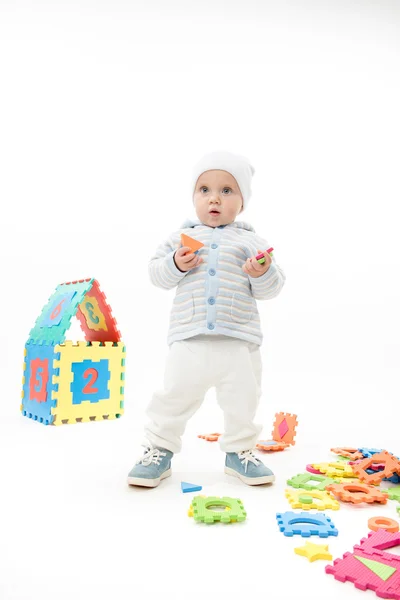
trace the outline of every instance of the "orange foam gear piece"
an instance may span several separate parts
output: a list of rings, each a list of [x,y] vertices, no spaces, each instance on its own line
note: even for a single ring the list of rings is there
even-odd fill
[[[181,241],[183,246],[186,246],[190,248],[192,252],[195,252],[204,246],[204,244],[195,239],[190,237],[185,234],[181,233]]]
[[[380,483],[385,478],[389,478],[395,473],[400,475],[400,461],[390,453],[384,450],[383,452],[374,454],[371,458],[367,458],[352,466],[354,474],[363,482],[369,484],[373,484]],[[378,464],[382,463],[384,466],[383,470],[374,472],[370,474],[365,471],[374,464]]]
[[[204,439],[204,440],[212,442],[218,441],[218,438],[222,435],[219,433],[212,433],[210,434],[198,435],[198,438]]]
[[[399,531],[399,523],[393,519],[386,517],[376,516],[378,517],[373,517],[368,520],[368,526],[370,530],[375,531],[379,529],[383,529],[391,533],[395,533]]]
[[[297,419],[297,415],[293,414],[280,412],[281,413],[276,413],[275,417],[274,428],[272,432],[272,437],[274,441],[281,442],[292,445],[295,445],[294,437],[296,432],[296,428],[298,424]]]
[[[349,458],[353,460],[363,459],[363,454],[359,452],[357,448],[347,447],[338,447],[336,448],[331,448],[331,452],[332,452],[341,456]]]
[[[383,504],[387,504],[387,496],[377,489],[370,485],[361,483],[362,484],[352,483],[340,483],[338,484],[331,484],[326,487],[326,491],[331,492],[335,497],[344,502],[350,502],[354,504],[359,504],[364,502],[369,503],[377,502]]]
[[[256,448],[260,450],[268,452],[275,451],[282,451],[291,446],[289,444],[282,442],[275,442],[275,440],[271,440],[263,441],[260,440],[256,445]],[[271,442],[270,441],[274,442],[272,445],[267,442]]]

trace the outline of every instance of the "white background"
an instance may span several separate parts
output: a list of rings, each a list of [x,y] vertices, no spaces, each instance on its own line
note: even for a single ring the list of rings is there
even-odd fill
[[[0,598],[4,600],[134,598],[270,597],[274,599],[371,597],[324,574],[324,564],[294,555],[293,547],[303,545],[302,538],[287,539],[278,531],[274,513],[291,508],[284,497],[285,479],[304,470],[305,463],[329,459],[332,445],[376,446],[399,453],[400,280],[399,269],[400,6],[397,2],[337,1],[140,1],[24,2],[0,0],[0,188],[1,208],[0,266],[2,283],[0,460],[1,472]],[[151,287],[146,264],[157,245],[193,214],[189,172],[204,152],[223,149],[247,155],[256,169],[251,204],[243,216],[275,249],[275,256],[288,278],[280,297],[259,304],[265,339],[262,349],[264,368],[263,396],[258,419],[269,437],[276,411],[294,412],[300,416],[296,447],[265,459],[278,475],[274,487],[248,488],[222,474],[224,457],[216,445],[197,440],[197,433],[221,430],[222,418],[211,391],[185,432],[183,452],[174,458],[173,476],[154,491],[129,489],[124,481],[140,450],[145,407],[156,387],[162,385],[169,311],[174,293]],[[50,428],[23,418],[19,411],[24,344],[37,316],[59,282],[96,276],[111,305],[127,347],[126,412],[120,421]],[[180,492],[181,480],[202,484],[205,494],[240,496],[249,515],[245,524],[199,526],[186,516],[191,496]],[[367,518],[383,513],[395,517],[395,504],[384,507],[343,508],[331,515],[340,533],[329,545],[336,559],[368,533]],[[83,339],[76,324],[69,339]]]

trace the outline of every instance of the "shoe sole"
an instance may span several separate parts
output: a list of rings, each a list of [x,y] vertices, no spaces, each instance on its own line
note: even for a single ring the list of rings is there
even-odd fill
[[[275,476],[273,475],[254,478],[246,477],[240,474],[235,470],[225,466],[224,470],[226,474],[237,477],[247,485],[260,485],[269,483],[273,483],[275,480]]]
[[[168,469],[158,478],[154,479],[138,478],[132,477],[128,477],[127,481],[129,485],[133,485],[137,486],[154,488],[158,486],[161,481],[162,480],[172,475],[172,470]]]

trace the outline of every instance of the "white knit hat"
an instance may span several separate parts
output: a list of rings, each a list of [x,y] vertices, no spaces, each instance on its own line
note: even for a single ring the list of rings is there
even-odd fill
[[[216,151],[205,155],[197,162],[193,168],[192,175],[192,197],[194,203],[194,191],[196,187],[197,181],[201,174],[209,170],[223,170],[229,172],[235,179],[240,189],[243,199],[243,210],[247,207],[251,194],[251,180],[255,170],[246,157],[228,152],[224,151]]]

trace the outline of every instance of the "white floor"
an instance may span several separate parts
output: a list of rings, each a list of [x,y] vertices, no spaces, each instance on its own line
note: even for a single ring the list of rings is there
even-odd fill
[[[284,495],[287,478],[303,471],[306,463],[334,459],[329,445],[359,442],[330,433],[316,432],[316,441],[312,441],[307,426],[300,421],[297,445],[288,451],[263,456],[276,473],[278,481],[272,486],[248,487],[223,474],[223,456],[217,444],[198,439],[195,434],[204,432],[206,409],[188,425],[184,440],[184,451],[173,459],[173,475],[154,490],[129,488],[124,481],[139,449],[132,444],[140,439],[140,417],[131,411],[118,421],[55,427],[45,427],[20,416],[17,411],[0,422],[0,444],[2,471],[2,519],[0,543],[0,599],[5,600],[70,600],[114,598],[122,600],[140,597],[151,598],[240,598],[305,599],[310,600],[373,597],[372,591],[364,594],[349,583],[343,584],[323,572],[327,561],[310,562],[294,553],[294,548],[305,543],[302,537],[286,538],[278,529],[275,514],[291,509]],[[249,516],[243,524],[196,524],[187,514],[192,495],[181,493],[180,481],[201,484],[205,495],[240,497]],[[338,529],[340,536],[327,540],[334,558],[340,557],[368,533],[367,521],[370,516],[386,515],[396,519],[396,502],[390,502],[385,506],[341,506],[340,511],[327,511]],[[375,445],[369,433],[365,440],[371,446]],[[313,536],[314,543],[328,543]]]

